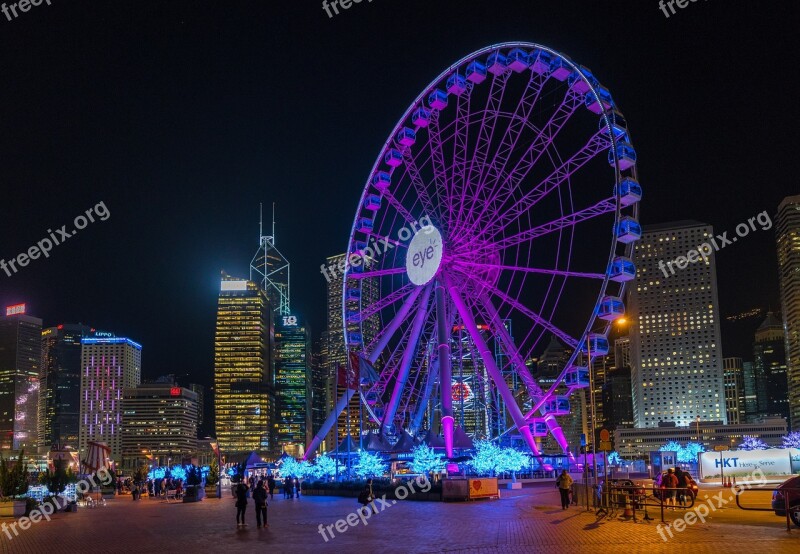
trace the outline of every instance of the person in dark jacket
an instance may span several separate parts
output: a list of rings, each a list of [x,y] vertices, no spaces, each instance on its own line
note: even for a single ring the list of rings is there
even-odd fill
[[[245,515],[247,504],[247,497],[248,489],[247,485],[240,481],[235,490],[237,500],[235,505],[237,509],[237,527],[243,527],[247,525],[245,522]]]
[[[267,486],[269,494],[270,500],[274,499],[274,490],[276,486],[276,482],[273,476],[269,475],[267,479]]]
[[[368,479],[366,483],[365,487],[360,493],[358,497],[358,502],[363,505],[360,511],[364,509],[365,518],[367,513],[370,513],[371,509],[367,506],[374,500],[374,494],[372,486],[372,479]]]
[[[262,528],[262,518],[263,520],[263,526],[267,528],[267,492],[265,488],[263,480],[259,480],[253,492],[253,498],[256,512],[257,528]]]
[[[300,492],[301,488],[300,486],[301,484],[299,478],[295,477],[293,481],[294,492],[295,494],[295,498],[300,498]]]
[[[569,497],[572,485],[573,485],[573,480],[566,470],[565,468],[556,481],[556,486],[559,490],[562,510],[568,509],[569,505]]]
[[[291,476],[287,476],[284,481],[284,498],[292,498],[293,494],[293,480]]]

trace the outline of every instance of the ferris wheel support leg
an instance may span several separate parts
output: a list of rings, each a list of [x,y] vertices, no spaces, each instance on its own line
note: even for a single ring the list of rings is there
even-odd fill
[[[527,423],[513,395],[496,364],[493,356],[475,323],[472,313],[461,297],[456,287],[448,275],[442,275],[449,293],[453,300],[457,310],[479,353],[482,358],[488,373],[500,393],[515,424],[533,453],[541,462],[540,453]]]
[[[512,338],[502,321],[495,307],[486,293],[483,293],[480,298],[481,302],[491,319],[492,326],[506,353],[506,355],[510,357],[516,372],[524,383],[531,398],[542,398],[543,392],[533,378],[515,346]]]
[[[428,284],[424,289],[412,326],[411,333],[398,371],[397,378],[390,400],[383,418],[381,427],[385,429],[389,425],[393,424],[396,413],[400,403],[402,392],[407,382],[411,365],[417,352],[416,348],[428,314],[428,305],[430,298],[431,288]]]
[[[452,400],[452,375],[450,351],[450,331],[448,327],[448,319],[446,311],[446,292],[442,280],[437,280],[436,291],[436,304],[438,353],[440,376],[442,407],[442,423],[446,454],[449,459],[454,455],[453,448],[454,422]]]
[[[334,408],[318,432],[309,444],[302,459],[306,459],[315,452],[325,437],[349,403],[356,391],[348,388],[342,395]]]
[[[569,449],[567,440],[562,429],[554,416],[552,414],[545,416],[545,423],[553,436],[565,454],[569,454]]]

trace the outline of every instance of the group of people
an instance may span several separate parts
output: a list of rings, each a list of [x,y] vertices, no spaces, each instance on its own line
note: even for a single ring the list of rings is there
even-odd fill
[[[249,498],[252,498],[255,507],[257,528],[268,527],[267,518],[267,499],[273,500],[275,490],[280,484],[270,475],[265,478],[252,476],[247,480],[240,481],[234,488],[234,493],[236,500],[237,515],[236,519],[238,528],[246,527],[245,516]],[[300,498],[300,480],[295,477],[287,476],[281,484],[284,492],[284,498]]]
[[[674,511],[677,499],[678,506],[685,507],[687,502],[688,487],[690,483],[690,475],[679,468],[669,468],[666,473],[662,475],[661,481],[659,486],[662,490],[664,497],[664,503]]]

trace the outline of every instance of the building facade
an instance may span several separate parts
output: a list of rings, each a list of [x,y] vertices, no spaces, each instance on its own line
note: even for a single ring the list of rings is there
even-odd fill
[[[245,454],[253,451],[266,452],[275,452],[273,430],[275,399],[273,386],[274,342],[273,314],[267,296],[257,283],[223,275],[220,288],[215,336],[214,404],[216,437],[224,454]]]
[[[316,434],[320,430],[332,408],[330,398],[331,386],[329,382],[329,375],[323,360],[325,355],[321,346],[327,343],[327,332],[323,332],[320,340],[315,343],[312,353],[311,370],[312,384],[311,388],[312,436]],[[322,446],[325,448],[326,444],[324,440]]]
[[[800,195],[785,198],[778,207],[776,231],[780,292],[785,339],[790,427],[795,430],[800,429]]]
[[[40,386],[40,435],[39,440],[41,448],[49,448],[56,445],[78,449],[80,421],[81,355],[82,348],[81,339],[93,336],[94,331],[90,327],[80,324],[64,324],[42,330],[42,376]]]
[[[687,426],[678,427],[669,425],[653,428],[618,428],[615,432],[615,447],[623,458],[631,459],[646,458],[648,452],[655,451],[668,442],[676,441],[682,444],[689,442],[700,442],[709,452],[716,446],[734,449],[740,444],[744,437],[753,437],[761,439],[769,446],[777,447],[782,444],[782,438],[787,432],[787,422],[781,418],[766,418],[757,422],[735,425],[728,425],[721,422],[695,422]]]
[[[603,417],[603,424],[606,429],[612,431],[619,427],[633,426],[634,424],[631,388],[631,372],[629,366],[613,368],[608,372],[602,390],[603,404],[604,408]]]
[[[312,400],[311,349],[310,329],[299,321],[298,317],[293,315],[278,316],[275,335],[276,348],[275,369],[275,387],[276,407],[275,430],[278,448],[292,456],[299,457],[304,455],[306,447],[311,440]]]
[[[122,427],[122,454],[125,467],[133,468],[143,462],[164,465],[179,463],[194,456],[197,449],[198,409],[198,395],[189,389],[166,383],[150,383],[124,389],[122,404],[123,408]]]
[[[738,425],[746,422],[744,372],[743,362],[742,358],[734,357],[723,358],[725,390],[725,397],[727,417],[728,423],[732,425]]]
[[[42,320],[28,315],[24,304],[6,307],[6,315],[0,319],[0,451],[18,451],[23,449],[30,454],[37,453],[39,434],[39,403],[41,370],[42,366],[41,347]]]
[[[693,221],[683,221],[645,228],[642,238],[635,246],[634,257],[637,273],[629,292],[628,311],[630,318],[632,389],[634,416],[637,427],[656,427],[663,422],[672,422],[684,427],[698,418],[702,420],[727,421],[716,271],[714,254],[701,258],[696,251],[705,243],[713,251],[714,234],[711,226]]]
[[[142,346],[130,339],[121,337],[101,338],[90,337],[81,339],[82,346],[81,355],[80,406],[79,455],[84,460],[89,441],[102,442],[111,447],[111,460],[120,461],[122,453],[122,398],[124,389],[139,386],[141,379]]]
[[[754,365],[756,380],[758,414],[762,416],[777,416],[789,419],[790,412],[789,405],[787,370],[785,348],[785,337],[782,322],[770,311],[766,318],[756,331],[753,347]]]

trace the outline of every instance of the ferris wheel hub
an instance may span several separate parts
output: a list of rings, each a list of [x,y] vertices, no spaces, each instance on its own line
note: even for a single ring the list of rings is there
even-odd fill
[[[442,262],[444,250],[443,238],[439,230],[434,225],[428,225],[418,230],[409,244],[406,259],[406,272],[413,285],[422,286],[430,282],[438,273]]]

